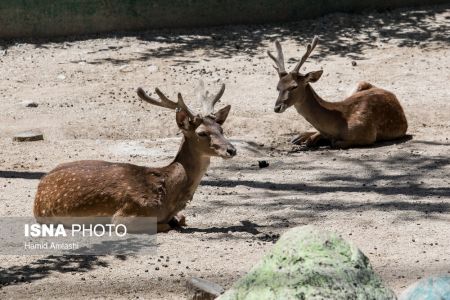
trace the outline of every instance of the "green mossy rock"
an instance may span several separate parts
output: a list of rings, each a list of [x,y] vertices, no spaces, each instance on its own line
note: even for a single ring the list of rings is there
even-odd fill
[[[270,252],[228,291],[219,298],[220,300],[245,299],[263,300],[270,299],[276,300],[281,299],[373,299],[379,300],[386,299],[396,299],[395,294],[383,284],[381,280],[373,271],[367,257],[357,248],[335,234],[320,231],[310,226],[292,228],[283,235]]]

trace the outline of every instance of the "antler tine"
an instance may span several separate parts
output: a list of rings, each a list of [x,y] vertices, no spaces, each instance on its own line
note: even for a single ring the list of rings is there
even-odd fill
[[[193,113],[190,108],[186,105],[181,94],[182,93],[178,93],[178,104],[177,108],[185,111],[188,115],[191,120],[194,120],[197,114]]]
[[[305,53],[299,63],[298,63],[294,69],[294,73],[298,73],[301,67],[305,62],[312,52],[316,46],[318,42],[318,36],[314,36],[312,43],[307,45],[307,49]]]
[[[275,62],[276,66],[274,66],[278,73],[280,74],[284,74],[286,73],[284,65],[284,57],[281,45],[278,40],[277,42],[276,40],[275,44],[277,51],[277,57],[276,57],[269,51],[267,51],[267,53],[271,59]]]
[[[280,66],[280,72],[287,72],[285,71],[284,62],[284,56],[281,45],[279,41],[276,41],[275,43],[277,50],[278,57],[278,61]]]
[[[161,100],[158,100],[150,96],[140,87],[137,90],[137,92],[138,96],[143,100],[149,103],[154,105],[171,109],[176,109],[177,105],[178,104],[170,100],[157,88],[155,89],[156,95],[157,93],[160,99]]]
[[[212,105],[213,108],[214,106],[220,99],[223,95],[225,90],[225,85],[223,82],[219,91],[216,95],[211,101]]]
[[[214,96],[209,96],[209,92],[205,90],[204,84],[202,80],[200,80],[197,92],[198,92],[199,98],[202,103],[203,110],[203,114],[206,116],[215,114],[214,113],[214,106],[220,99],[223,95],[225,90],[225,84],[222,84],[220,89],[216,95]]]
[[[179,109],[184,110],[192,120],[195,118],[195,115],[189,108],[185,103],[180,93],[178,93],[178,102],[175,102],[169,99],[157,88],[155,88],[155,93],[159,96],[160,100],[158,100],[152,97],[145,93],[143,89],[139,87],[137,91],[138,96],[145,101],[151,104],[162,107],[167,108],[174,110]]]

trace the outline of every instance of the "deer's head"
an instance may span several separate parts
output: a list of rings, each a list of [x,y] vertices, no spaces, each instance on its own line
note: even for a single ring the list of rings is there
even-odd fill
[[[280,79],[277,85],[277,90],[279,91],[279,95],[276,101],[274,109],[275,113],[281,113],[291,106],[297,101],[303,101],[306,93],[306,87],[309,83],[316,82],[321,77],[323,70],[308,72],[310,73],[304,74],[300,73],[300,69],[315,47],[318,41],[317,35],[313,40],[311,44],[308,44],[307,49],[300,61],[290,73],[286,72],[284,65],[284,58],[281,45],[278,41],[275,42],[277,53],[277,58],[268,50],[268,54],[275,63],[274,69],[276,69]]]
[[[214,113],[214,105],[219,101],[225,90],[225,85],[223,84],[219,92],[215,95],[210,96],[208,92],[205,91],[203,82],[201,80],[198,93],[203,106],[203,114],[194,113],[185,103],[180,93],[178,93],[178,102],[170,101],[157,87],[154,92],[158,95],[160,100],[158,100],[146,94],[142,88],[138,88],[137,93],[140,98],[149,103],[155,105],[175,110],[176,112],[176,121],[179,128],[182,132],[187,142],[191,144],[201,155],[210,156],[219,156],[223,158],[231,158],[237,154],[235,147],[224,137],[222,126],[228,116],[231,106],[228,105]]]

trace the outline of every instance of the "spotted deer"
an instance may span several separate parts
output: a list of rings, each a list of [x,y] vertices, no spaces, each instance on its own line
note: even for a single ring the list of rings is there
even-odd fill
[[[406,118],[402,107],[394,94],[364,81],[359,83],[353,93],[343,101],[337,102],[328,102],[322,99],[312,88],[311,83],[318,81],[322,74],[323,70],[315,71],[304,74],[300,73],[300,69],[318,43],[318,37],[314,37],[312,43],[307,45],[306,51],[291,73],[285,71],[283,52],[280,43],[276,40],[277,58],[268,50],[268,55],[275,63],[275,68],[279,76],[277,87],[279,95],[274,108],[275,113],[281,113],[293,105],[298,113],[304,117],[318,132],[304,132],[291,141],[295,144],[304,144],[309,147],[317,146],[319,142],[328,141],[334,148],[345,148],[370,145],[378,141],[392,140],[405,136],[408,127]]]
[[[176,115],[176,122],[183,135],[181,145],[173,162],[163,168],[152,168],[125,163],[118,163],[96,160],[77,161],[60,165],[43,177],[38,186],[34,204],[34,215],[39,223],[49,217],[90,217],[94,216],[111,217],[113,223],[126,217],[157,217],[157,232],[165,232],[176,226],[185,226],[185,217],[180,213],[192,198],[210,163],[210,157],[216,156],[228,159],[236,155],[236,148],[224,137],[222,127],[232,106],[228,105],[214,113],[214,106],[224,93],[225,84],[216,95],[209,95],[202,83],[198,92],[203,104],[203,114],[194,113],[185,103],[179,92],[177,102],[169,100],[158,88],[154,89],[160,100],[147,95],[141,87],[136,92],[141,99],[153,105],[174,110]],[[127,226],[129,231],[133,231],[133,222]]]

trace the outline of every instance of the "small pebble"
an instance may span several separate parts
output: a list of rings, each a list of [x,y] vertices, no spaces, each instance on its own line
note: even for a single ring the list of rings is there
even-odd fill
[[[259,168],[265,168],[269,166],[269,163],[267,161],[263,160],[262,161],[258,161]]]

